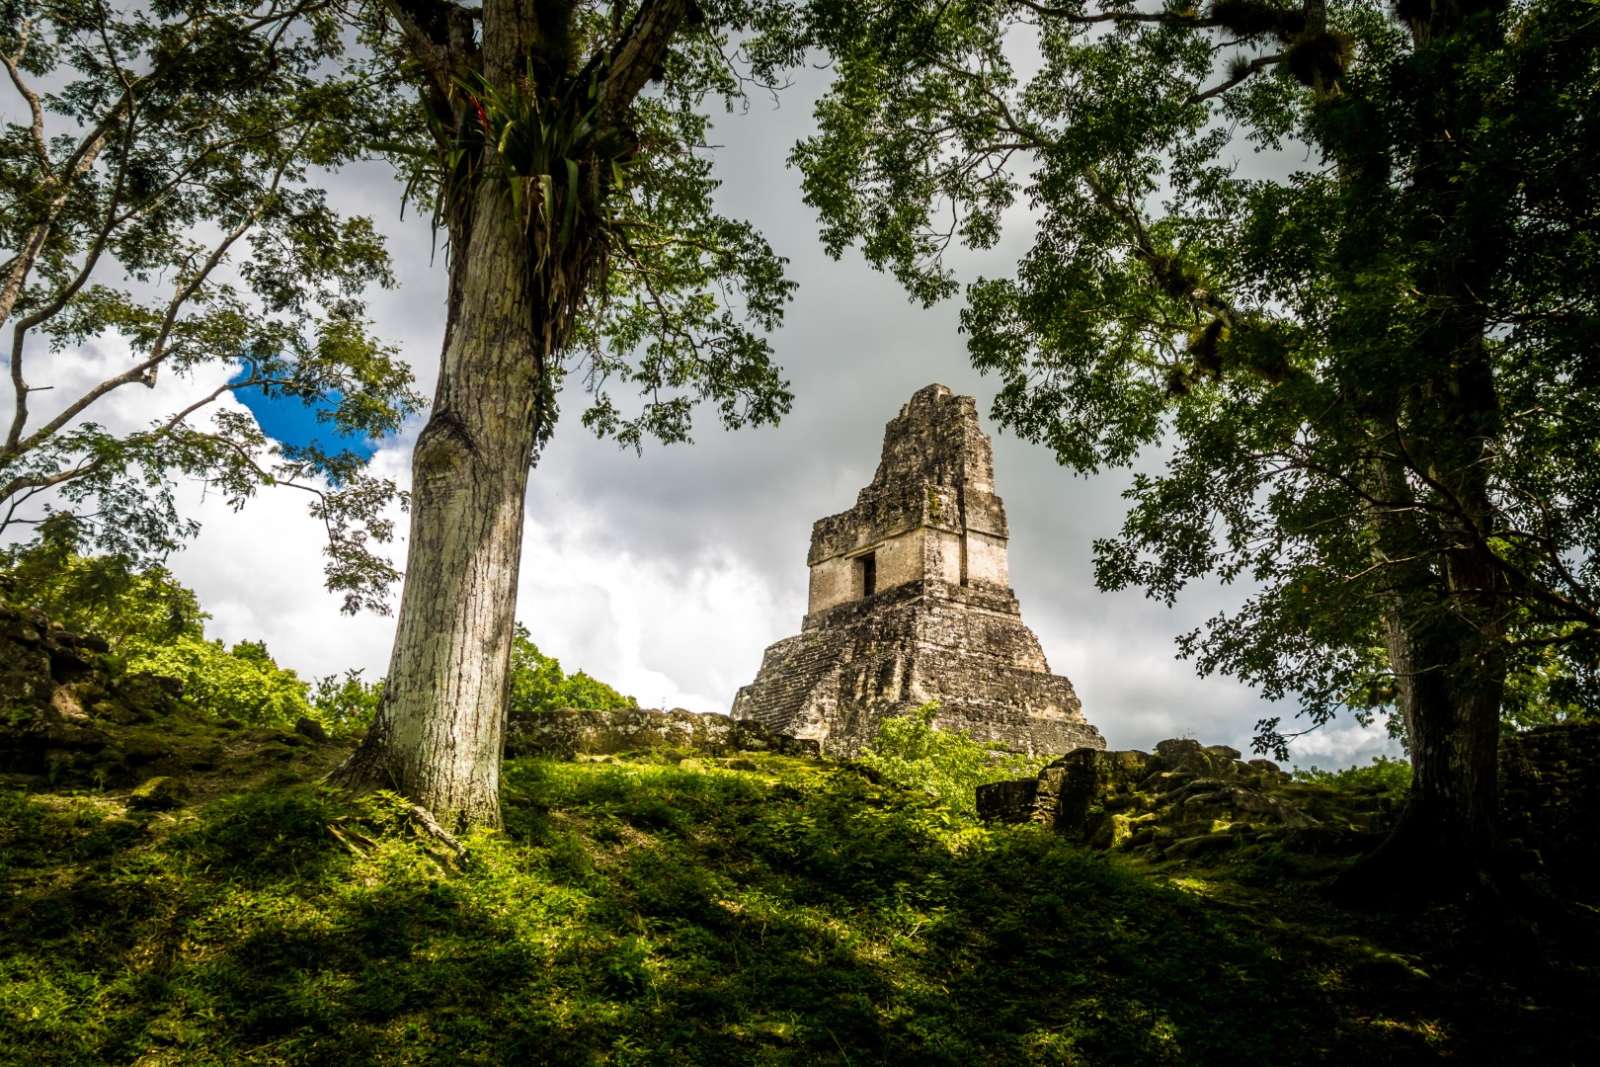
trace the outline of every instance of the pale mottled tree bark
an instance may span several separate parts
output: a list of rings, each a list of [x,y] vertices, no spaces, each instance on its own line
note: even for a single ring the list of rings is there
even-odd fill
[[[382,709],[363,745],[337,775],[344,781],[389,784],[449,823],[499,823],[498,792],[503,720],[523,527],[523,505],[535,436],[536,382],[542,355],[541,309],[530,307],[525,244],[503,189],[481,188],[470,239],[454,270],[452,308],[433,411],[415,447],[407,573]]]
[[[383,699],[368,737],[330,780],[354,787],[390,787],[432,812],[447,829],[500,823],[498,796],[526,487],[553,382],[547,378],[568,338],[594,272],[601,232],[580,232],[542,261],[506,187],[486,166],[444,208],[452,248],[449,307],[440,374],[431,417],[416,443],[406,579]],[[489,84],[507,88],[533,68],[556,78],[573,66],[561,27],[573,6],[556,0],[489,0],[482,6],[482,51],[472,42],[470,9],[442,0],[390,0],[388,6],[426,77],[422,99],[444,122],[474,121],[457,92],[463,72],[480,71]],[[685,0],[645,0],[611,58],[601,112],[603,121],[617,121],[656,67],[687,7]]]

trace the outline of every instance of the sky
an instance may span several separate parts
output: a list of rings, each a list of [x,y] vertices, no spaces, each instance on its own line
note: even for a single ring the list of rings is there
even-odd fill
[[[778,427],[725,433],[706,411],[691,445],[647,448],[642,456],[595,439],[577,422],[583,399],[575,382],[562,399],[563,419],[531,478],[517,613],[544,651],[653,705],[726,713],[738,687],[753,680],[765,646],[798,631],[806,603],[806,552],[812,522],[850,507],[876,467],[884,425],[916,389],[935,381],[975,398],[994,443],[997,487],[1011,520],[1010,572],[1025,620],[1039,636],[1053,670],[1072,679],[1089,719],[1115,748],[1149,748],[1162,738],[1184,736],[1247,750],[1255,722],[1265,715],[1293,716],[1293,705],[1271,705],[1231,678],[1197,678],[1192,665],[1175,657],[1174,638],[1242,600],[1246,590],[1213,584],[1195,587],[1172,610],[1134,590],[1104,594],[1093,587],[1091,542],[1120,527],[1128,470],[1084,478],[1056,465],[1048,451],[999,432],[986,416],[997,385],[971,369],[957,325],[959,299],[925,310],[852,253],[835,263],[819,247],[815,217],[785,161],[794,142],[812,130],[811,108],[824,75],[809,70],[777,100],[754,96],[747,111],[719,118],[713,133],[724,213],[753,220],[783,257],[800,288],[772,345],[795,394],[794,410]],[[279,661],[309,678],[359,667],[371,678],[385,672],[393,630],[393,616],[346,616],[322,585],[321,529],[287,489],[265,493],[237,512],[203,486],[185,485],[180,498],[202,524],[202,534],[168,564],[212,615],[208,632],[224,640],[263,639]],[[431,396],[443,328],[444,264],[425,218],[399,216],[401,187],[385,165],[372,162],[329,176],[327,187],[335,207],[374,217],[394,257],[399,287],[369,294],[377,331],[412,365],[420,391]],[[95,417],[108,427],[138,427],[228,376],[220,367],[112,393]],[[1395,751],[1381,730],[1342,719],[1295,742],[1295,763],[1329,768]],[[53,397],[126,366],[126,351],[113,336],[53,356]],[[963,280],[1006,272],[1028,244],[1029,211],[1019,203],[997,248],[951,260]],[[373,470],[405,483],[420,416],[394,438],[370,443]],[[256,396],[248,405],[266,431],[301,444],[315,418]]]
[[[240,403],[252,414],[263,434],[287,446],[301,448],[313,445],[330,454],[350,451],[364,460],[372,459],[380,443],[361,434],[341,431],[323,416],[331,415],[339,403],[340,395],[336,390],[314,403],[270,393],[263,386],[254,386],[234,391]],[[242,365],[232,381],[245,380],[251,372]]]

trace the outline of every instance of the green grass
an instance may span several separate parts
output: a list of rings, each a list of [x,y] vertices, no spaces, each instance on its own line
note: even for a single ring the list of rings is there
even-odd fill
[[[1323,906],[1306,886],[1237,885],[1224,870],[1152,870],[1071,847],[1034,828],[982,828],[934,802],[830,764],[765,756],[672,762],[510,762],[505,771],[506,833],[470,838],[471,860],[461,866],[409,830],[403,808],[381,795],[355,801],[320,790],[313,778],[335,753],[304,753],[248,779],[220,770],[197,784],[192,806],[160,814],[127,810],[124,793],[18,788],[0,792],[0,1063],[105,1063],[1138,1064],[1398,1062],[1540,1051],[1548,1062],[1569,1062],[1593,988],[1477,966],[1444,912],[1377,924]]]

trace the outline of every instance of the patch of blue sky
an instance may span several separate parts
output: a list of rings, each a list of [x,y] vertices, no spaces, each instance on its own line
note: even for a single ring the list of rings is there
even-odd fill
[[[342,432],[326,418],[338,405],[339,395],[332,394],[314,402],[276,392],[269,395],[261,385],[235,390],[234,395],[254,416],[263,433],[268,437],[286,446],[301,448],[314,445],[326,453],[352,452],[367,461],[376,452],[379,442],[364,434]],[[249,371],[243,369],[231,380],[236,383],[244,379]]]

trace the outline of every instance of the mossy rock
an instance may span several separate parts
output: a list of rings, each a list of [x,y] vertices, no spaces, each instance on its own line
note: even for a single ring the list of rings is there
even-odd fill
[[[314,743],[325,743],[330,739],[327,730],[321,723],[308,717],[302,716],[295,723],[294,732]]]
[[[145,710],[129,706],[120,700],[112,698],[102,700],[89,707],[89,714],[94,718],[123,726],[136,725],[153,721],[153,716]]]
[[[1194,835],[1177,839],[1168,846],[1163,855],[1167,858],[1192,858],[1219,852],[1237,847],[1240,843],[1240,838],[1233,833],[1223,832]]]
[[[183,806],[192,794],[187,784],[180,779],[163,775],[148,779],[133,790],[128,801],[129,808],[136,810],[156,811],[173,809]]]
[[[1105,850],[1112,850],[1122,848],[1128,844],[1133,832],[1133,822],[1127,815],[1119,813],[1109,813],[1096,830],[1088,843],[1090,847]]]

